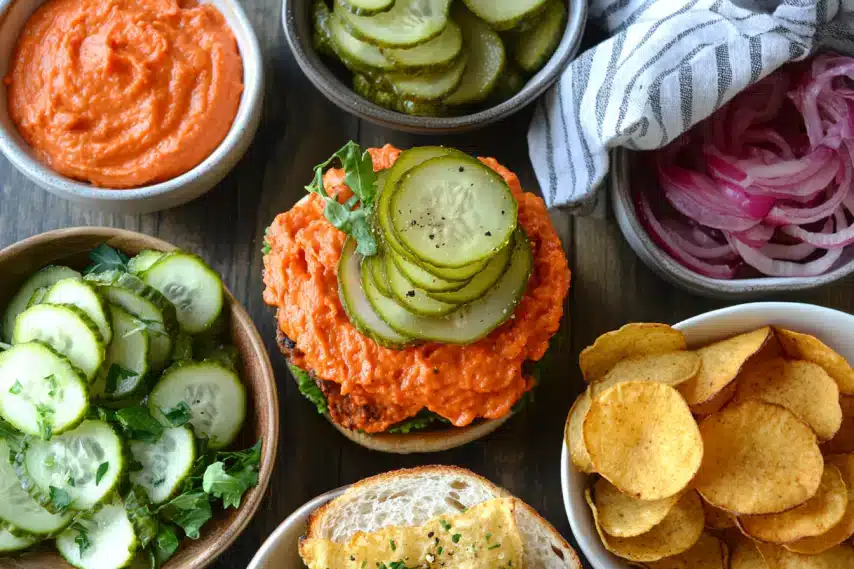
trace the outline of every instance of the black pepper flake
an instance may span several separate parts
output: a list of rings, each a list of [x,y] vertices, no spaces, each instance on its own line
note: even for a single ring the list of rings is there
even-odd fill
[[[501,212],[501,215],[504,215],[505,213],[505,212],[503,209]]]
[[[465,171],[465,168],[462,166],[459,167],[459,172],[461,173]]]
[[[490,231],[486,231],[488,232],[485,232],[485,236],[489,237],[493,236],[492,235]]]
[[[410,298],[414,297],[416,293],[415,292],[414,290],[409,290],[411,291],[407,291],[406,296]]]
[[[433,538],[435,534],[436,533],[432,531],[430,532],[429,532],[427,537],[429,538]],[[434,374],[437,371],[434,367]]]
[[[435,367],[433,369],[433,373],[436,374],[440,373],[439,372],[439,369]],[[433,533],[432,531],[431,534],[427,537],[432,537],[432,533]]]
[[[435,237],[435,235],[434,234],[430,234],[429,237],[429,239],[433,240]]]
[[[411,226],[415,226],[417,224],[416,220],[411,220]]]

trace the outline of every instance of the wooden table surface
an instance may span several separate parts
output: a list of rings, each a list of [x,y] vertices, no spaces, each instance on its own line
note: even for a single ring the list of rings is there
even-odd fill
[[[267,85],[264,114],[260,130],[248,154],[227,179],[207,195],[181,208],[146,216],[120,216],[89,211],[49,195],[25,179],[4,159],[0,158],[0,248],[27,237],[56,228],[89,225],[115,226],[154,235],[202,256],[223,276],[226,284],[250,311],[268,347],[278,379],[281,409],[281,427],[277,467],[264,502],[248,529],[212,567],[218,569],[244,568],[268,535],[296,508],[317,494],[383,471],[425,464],[451,464],[467,467],[501,485],[534,506],[574,544],[562,505],[559,477],[560,446],[566,412],[584,384],[576,365],[578,353],[600,334],[631,321],[659,321],[672,323],[727,304],[685,293],[665,283],[642,264],[623,239],[613,220],[574,219],[560,212],[551,216],[563,241],[573,275],[563,326],[547,354],[541,383],[532,406],[484,440],[445,453],[416,456],[396,456],[370,452],[344,439],[300,396],[275,345],[275,326],[272,312],[261,301],[261,247],[264,230],[277,213],[285,211],[302,196],[313,165],[324,160],[351,138],[366,147],[390,142],[401,147],[442,143],[481,155],[494,156],[518,173],[526,190],[538,190],[527,156],[526,133],[530,112],[478,132],[451,136],[416,136],[390,131],[353,118],[326,101],[303,76],[288,50],[280,23],[280,0],[250,0],[244,5],[259,37],[266,60]],[[854,292],[850,281],[820,290],[770,299],[803,301],[854,312]]]

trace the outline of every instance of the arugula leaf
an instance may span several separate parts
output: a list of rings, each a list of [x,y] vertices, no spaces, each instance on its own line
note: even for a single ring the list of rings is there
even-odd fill
[[[265,229],[264,235],[265,237],[263,241],[262,252],[264,256],[268,255],[272,249],[270,244],[268,243],[267,238],[269,236],[270,226]]]
[[[98,486],[103,477],[107,472],[109,468],[109,462],[102,462],[99,466],[97,470],[95,479],[96,483],[96,486]]]
[[[78,532],[78,534],[73,541],[78,545],[81,559],[85,551],[91,546],[88,534],[88,529],[79,522],[75,522],[69,528]]]
[[[148,408],[137,405],[121,409],[115,412],[115,419],[122,428],[128,438],[132,440],[138,440],[153,444],[157,442],[162,434],[164,428],[151,414]]]
[[[143,548],[147,547],[156,538],[159,533],[159,522],[150,507],[150,501],[144,489],[139,486],[134,486],[125,498],[124,503],[129,519],[133,526],[136,535],[140,542],[140,546]]]
[[[288,367],[296,380],[297,380],[299,392],[311,402],[315,405],[319,414],[325,414],[328,410],[328,404],[321,390],[307,372],[296,366],[288,363]]]
[[[176,524],[183,529],[188,538],[199,539],[199,529],[213,516],[208,494],[200,490],[182,494],[164,504],[158,509],[158,513],[161,518]]]
[[[248,489],[257,485],[258,481],[258,465],[247,465],[240,469],[227,473],[222,462],[216,462],[207,467],[203,479],[203,490],[207,493],[222,499],[224,508],[232,507],[238,508],[243,495]]]
[[[106,384],[104,390],[106,394],[111,394],[115,393],[120,383],[128,379],[131,379],[137,377],[137,373],[127,369],[113,362],[110,367],[106,379]]]
[[[174,530],[169,525],[161,523],[156,538],[150,544],[150,551],[152,552],[155,562],[155,567],[160,567],[173,556],[179,546],[179,540]]]
[[[72,500],[69,494],[63,489],[51,486],[49,488],[49,496],[50,502],[53,508],[60,512],[64,512],[71,504]]]
[[[89,257],[93,264],[86,268],[83,272],[84,275],[103,272],[109,270],[118,270],[124,272],[128,272],[128,265],[129,257],[120,251],[116,250],[104,243],[96,247],[89,253]]]
[[[424,409],[415,416],[394,425],[387,430],[388,433],[397,434],[408,434],[413,431],[424,429],[437,422],[445,423],[449,423],[448,420],[426,409]]]
[[[180,401],[174,408],[160,408],[161,412],[168,422],[174,427],[179,427],[189,422],[192,418],[192,414],[190,406],[186,402]]]
[[[12,387],[8,390],[10,394],[16,395],[20,394],[23,388],[23,387],[19,380],[16,380]]]
[[[320,195],[326,203],[324,213],[331,224],[357,240],[357,252],[365,256],[377,254],[377,243],[372,231],[370,220],[373,213],[373,204],[376,193],[376,175],[373,170],[373,164],[369,151],[362,152],[361,147],[351,140],[325,162],[315,166],[313,181],[305,187],[307,191]],[[324,169],[337,159],[345,171],[344,181],[355,195],[343,204],[327,194],[323,184]],[[358,201],[360,209],[353,209]]]

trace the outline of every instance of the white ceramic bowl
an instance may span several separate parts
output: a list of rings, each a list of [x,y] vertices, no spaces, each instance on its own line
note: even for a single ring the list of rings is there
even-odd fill
[[[813,305],[793,303],[752,303],[727,308],[707,313],[679,323],[673,326],[685,333],[690,347],[702,345],[767,325],[775,325],[814,335],[850,361],[854,361],[854,316],[838,311]],[[596,531],[591,513],[584,498],[584,491],[588,483],[589,476],[576,470],[572,465],[565,442],[562,447],[561,474],[563,500],[572,531],[582,552],[595,569],[630,569],[630,565],[607,551],[602,544]]]
[[[21,136],[9,118],[5,88],[0,87],[0,149],[10,162],[28,178],[49,192],[73,202],[95,209],[124,214],[141,214],[175,207],[196,198],[214,187],[236,164],[248,149],[260,122],[264,89],[263,60],[256,35],[238,0],[202,0],[215,6],[223,15],[234,33],[243,62],[243,93],[235,119],[226,137],[210,156],[190,171],[168,181],[139,188],[118,190],[99,188],[60,175],[41,163]],[[28,18],[45,0],[0,0],[0,67],[0,77],[6,76],[9,66],[9,60],[20,32]]]
[[[299,539],[305,534],[309,517],[316,509],[342,494],[348,487],[342,487],[319,496],[303,505],[284,521],[267,539],[248,565],[247,569],[300,569],[305,567],[298,553]]]
[[[631,247],[646,265],[664,279],[686,290],[703,296],[736,300],[752,299],[776,293],[811,289],[831,283],[854,273],[854,246],[849,246],[834,266],[826,273],[817,277],[789,278],[768,277],[730,280],[716,279],[697,274],[677,262],[653,241],[639,221],[631,195],[631,184],[655,183],[653,178],[647,176],[648,169],[636,167],[635,162],[639,155],[620,147],[612,152],[611,168],[612,172],[611,196],[615,217],[624,236]]]

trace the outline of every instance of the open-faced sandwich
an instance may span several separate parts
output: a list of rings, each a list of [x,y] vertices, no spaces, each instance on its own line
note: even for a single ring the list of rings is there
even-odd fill
[[[413,569],[440,567],[465,567],[471,569],[579,569],[581,565],[575,552],[554,528],[529,506],[487,480],[465,469],[443,466],[428,466],[391,472],[363,480],[312,514],[306,535],[300,542],[300,555],[309,569],[358,569],[362,568]]]
[[[542,199],[522,190],[517,176],[491,158],[476,159],[458,150],[442,147],[416,147],[403,152],[389,145],[364,152],[352,141],[316,170],[307,197],[276,218],[267,231],[264,262],[265,302],[277,308],[279,344],[302,391],[346,436],[367,447],[388,452],[428,452],[456,447],[488,433],[509,417],[535,385],[533,364],[542,358],[559,326],[571,277],[565,256]],[[336,158],[344,168],[324,170]]]

